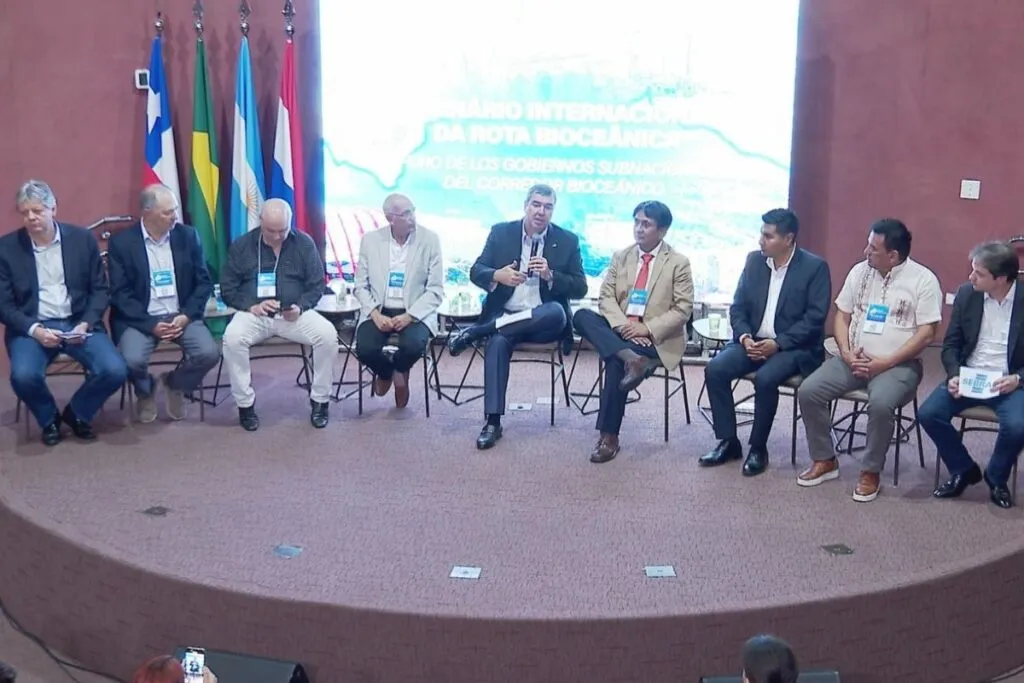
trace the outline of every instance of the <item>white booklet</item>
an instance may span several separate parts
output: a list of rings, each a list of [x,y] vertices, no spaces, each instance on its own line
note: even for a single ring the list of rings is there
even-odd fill
[[[996,371],[976,369],[961,367],[959,377],[959,392],[962,397],[977,399],[986,399],[994,397],[999,393],[992,388],[992,383],[1001,377],[1001,373]]]
[[[533,308],[515,313],[507,314],[500,317],[495,320],[495,325],[496,329],[500,329],[507,325],[517,322],[532,319]]]

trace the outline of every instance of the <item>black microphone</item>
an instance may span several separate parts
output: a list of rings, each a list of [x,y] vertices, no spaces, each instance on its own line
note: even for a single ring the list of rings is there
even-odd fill
[[[539,247],[542,238],[538,235],[532,236],[532,243],[530,257],[531,259],[536,257]]]

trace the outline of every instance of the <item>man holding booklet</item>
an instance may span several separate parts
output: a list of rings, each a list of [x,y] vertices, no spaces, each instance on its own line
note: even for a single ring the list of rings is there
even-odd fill
[[[61,441],[61,424],[67,424],[78,439],[89,441],[96,439],[90,423],[107,399],[124,384],[127,373],[126,365],[106,333],[102,320],[109,303],[107,279],[97,241],[87,229],[56,222],[57,200],[47,184],[33,180],[25,183],[16,194],[16,206],[24,226],[0,239],[0,321],[5,327],[5,340],[11,364],[11,384],[15,393],[33,415],[42,429],[42,441],[51,447]],[[46,369],[63,352],[83,367],[86,379],[61,412],[46,384]]]
[[[934,442],[950,476],[933,494],[937,498],[957,498],[970,486],[984,480],[989,487],[991,502],[1002,508],[1013,507],[1013,499],[1007,484],[1020,451],[1024,448],[1024,390],[1024,339],[1021,334],[1024,305],[1024,289],[1017,286],[1019,259],[1014,246],[1004,242],[988,242],[977,246],[970,253],[972,268],[968,283],[961,286],[955,297],[951,320],[943,342],[942,361],[948,379],[933,391],[919,411],[920,425]],[[991,457],[984,473],[967,452],[960,434],[950,421],[960,412],[973,406],[988,406],[999,416],[999,430]]]

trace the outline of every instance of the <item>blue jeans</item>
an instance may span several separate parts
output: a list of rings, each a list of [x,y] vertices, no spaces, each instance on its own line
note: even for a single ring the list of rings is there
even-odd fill
[[[999,418],[998,432],[993,451],[986,470],[987,479],[994,485],[1006,485],[1018,456],[1024,446],[1024,388],[985,400],[965,398],[953,398],[944,383],[937,387],[920,407],[918,414],[919,423],[935,444],[939,455],[951,475],[962,475],[977,465],[964,446],[959,430],[952,425],[953,417],[966,408],[977,406],[986,406],[994,410]]]
[[[95,332],[81,343],[66,343],[54,348],[46,348],[30,336],[13,336],[6,341],[11,367],[11,385],[16,395],[29,409],[41,427],[47,427],[60,414],[55,400],[46,383],[46,369],[60,353],[66,354],[81,365],[86,370],[86,379],[72,397],[68,405],[78,419],[90,422],[108,398],[125,383],[128,368],[105,332]],[[42,321],[47,328],[64,331],[72,330],[75,324],[70,321]]]

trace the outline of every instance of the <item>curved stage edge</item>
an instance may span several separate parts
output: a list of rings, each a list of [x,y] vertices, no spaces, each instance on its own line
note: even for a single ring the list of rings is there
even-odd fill
[[[155,653],[174,651],[187,633],[189,642],[210,648],[302,662],[314,682],[491,681],[697,681],[701,675],[735,671],[738,645],[755,630],[803,634],[791,640],[805,667],[838,668],[845,683],[890,683],[894,681],[978,681],[1014,667],[1024,646],[1024,549],[984,563],[897,589],[821,602],[739,612],[588,621],[471,619],[353,609],[343,605],[288,601],[190,583],[122,563],[38,524],[16,511],[8,491],[0,506],[0,547],[5,548],[0,574],[4,600],[23,625],[52,646],[87,665],[125,676],[140,662]],[[894,659],[894,645],[904,656]],[[964,649],[965,641],[982,644]]]

